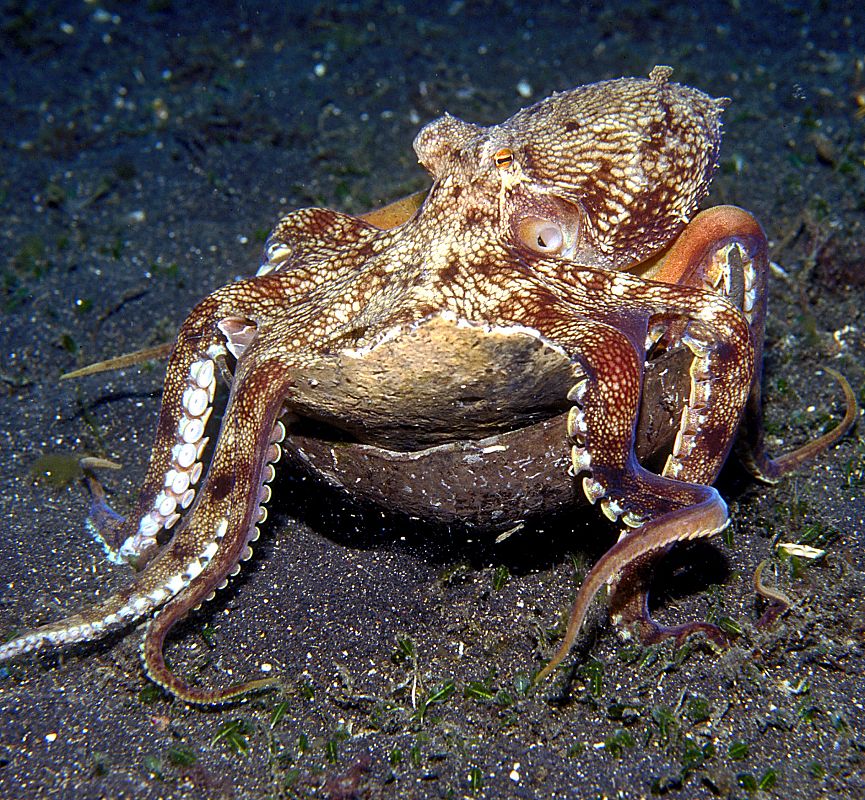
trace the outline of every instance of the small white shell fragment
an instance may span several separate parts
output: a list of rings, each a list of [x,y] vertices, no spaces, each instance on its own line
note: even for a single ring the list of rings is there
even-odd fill
[[[809,546],[795,543],[780,543],[775,547],[786,555],[815,560],[821,558],[825,555],[827,551]]]

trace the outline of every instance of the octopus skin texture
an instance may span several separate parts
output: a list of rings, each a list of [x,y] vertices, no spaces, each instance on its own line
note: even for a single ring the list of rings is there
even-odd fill
[[[0,662],[42,649],[92,640],[146,618],[142,655],[148,676],[176,697],[199,705],[230,701],[273,682],[254,680],[223,688],[192,687],[165,665],[162,646],[171,628],[236,575],[264,521],[276,464],[284,452],[336,485],[361,487],[361,496],[408,513],[504,530],[558,505],[584,514],[589,503],[622,528],[619,540],[590,571],[577,594],[563,642],[536,679],[543,680],[566,656],[599,589],[612,583],[621,614],[657,633],[644,609],[642,574],[647,563],[677,542],[715,535],[730,523],[726,504],[712,486],[741,426],[750,470],[771,481],[835,442],[855,420],[856,403],[844,381],[848,412],[836,429],[777,461],[764,454],[760,386],[768,265],[766,237],[752,215],[728,205],[696,213],[717,167],[723,101],[670,81],[670,68],[656,67],[647,79],[623,77],[555,94],[491,128],[470,124],[447,114],[422,128],[413,146],[434,181],[428,192],[360,218],[318,207],[294,211],[276,223],[257,276],[218,289],[198,303],[181,327],[169,360],[150,464],[133,512],[123,521],[103,505],[97,484],[93,523],[138,570],[126,588],[75,615],[19,635],[0,645]],[[210,419],[221,374],[231,383],[218,431]]]

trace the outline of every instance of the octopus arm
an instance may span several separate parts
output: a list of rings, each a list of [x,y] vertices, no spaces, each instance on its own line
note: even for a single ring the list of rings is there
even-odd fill
[[[190,487],[202,477],[203,424],[188,428],[208,411],[213,399],[214,364],[233,343],[223,330],[235,331],[236,326],[220,324],[240,313],[252,318],[261,307],[267,308],[266,294],[280,278],[234,284],[211,295],[192,312],[184,324],[168,366],[165,391],[151,463],[137,508],[148,510],[140,519],[160,521],[174,515],[180,520],[171,537],[130,585],[98,604],[65,619],[36,628],[0,645],[0,662],[49,646],[61,646],[100,638],[164,607],[147,634],[143,653],[148,672],[155,681],[189,702],[214,703],[262,686],[260,681],[205,693],[189,687],[166,669],[161,652],[162,643],[171,626],[225,583],[251,553],[249,542],[255,539],[270,492],[268,485],[281,452],[279,442],[286,432],[277,420],[290,385],[290,372],[283,363],[260,357],[248,328],[243,329],[245,352],[237,371],[211,463],[197,493]],[[135,534],[142,534],[142,522],[133,516],[126,523]],[[165,491],[171,483],[178,490],[172,495]],[[183,518],[173,506],[185,505]]]
[[[212,704],[224,702],[271,684],[268,680],[249,681],[221,689],[202,689],[191,687],[167,668],[163,655],[164,640],[173,626],[227,583],[228,578],[239,571],[240,563],[251,556],[250,542],[258,538],[258,524],[266,518],[265,504],[270,497],[269,483],[274,475],[273,463],[280,458],[279,440],[284,436],[284,429],[277,419],[283,409],[283,401],[289,390],[289,373],[278,360],[256,362],[256,369],[247,371],[234,382],[214,455],[200,496],[185,527],[182,546],[176,545],[176,550],[193,554],[180,574],[187,586],[168,601],[148,624],[142,649],[145,667],[150,678],[177,697],[191,703]],[[171,560],[178,566],[181,562],[174,553]],[[254,350],[247,355],[254,359]]]
[[[657,265],[650,277],[656,282],[707,289],[727,299],[741,311],[750,328],[754,353],[755,375],[744,412],[739,438],[739,456],[754,476],[769,483],[774,483],[838,441],[854,424],[859,410],[855,395],[844,377],[830,368],[824,368],[840,385],[845,399],[845,416],[834,428],[793,451],[773,459],[765,452],[761,381],[763,344],[768,292],[768,244],[761,226],[749,212],[734,206],[718,206],[701,212],[690,223]]]
[[[574,475],[582,478],[582,488],[591,503],[599,503],[606,517],[626,523],[625,535],[595,567],[580,588],[571,612],[567,632],[555,656],[536,677],[541,681],[568,655],[594,598],[603,585],[618,578],[637,563],[679,541],[712,536],[724,529],[729,522],[726,505],[713,487],[667,475],[655,475],[639,466],[634,451],[645,350],[634,346],[635,329],[627,333],[598,319],[597,304],[592,318],[575,311],[579,303],[557,302],[547,295],[543,311],[532,321],[541,333],[562,344],[576,362],[575,384],[567,396],[573,404],[568,421]],[[706,411],[693,435],[708,429],[706,460],[700,463],[703,470],[713,470],[715,460],[723,461],[727,448],[713,431],[737,424],[739,411],[746,398],[752,374],[746,362],[738,377],[745,387],[719,379],[720,388],[732,397],[719,396],[717,403]],[[727,304],[731,314],[730,322],[712,323],[705,336],[723,352],[749,347],[749,333],[745,321]],[[668,311],[663,292],[649,295],[656,311]],[[695,341],[693,348],[707,358],[701,341]],[[693,313],[678,305],[677,313],[699,315],[699,306]]]

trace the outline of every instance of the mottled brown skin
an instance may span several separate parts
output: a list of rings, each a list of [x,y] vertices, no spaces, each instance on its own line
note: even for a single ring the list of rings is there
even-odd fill
[[[234,575],[258,532],[285,429],[304,419],[325,424],[370,447],[406,452],[528,428],[567,410],[562,436],[569,438],[572,477],[610,519],[624,521],[626,535],[596,564],[581,588],[560,650],[538,676],[541,680],[565,657],[598,590],[678,541],[713,535],[728,525],[727,507],[711,485],[726,457],[743,413],[748,412],[754,467],[769,475],[780,469],[761,452],[758,377],[765,311],[766,241],[756,221],[739,209],[721,207],[692,218],[716,167],[722,102],[669,81],[669,69],[656,67],[649,78],[609,81],[554,95],[497,126],[483,129],[447,115],[423,128],[414,143],[420,161],[433,174],[433,186],[417,212],[365,220],[322,209],[299,210],[281,220],[271,235],[258,276],[221,288],[202,301],[184,322],[171,355],[151,462],[135,512],[121,528],[122,554],[144,568],[126,590],[68,619],[38,628],[0,646],[0,661],[37,649],[93,639],[144,616],[150,618],[142,650],[149,677],[178,697],[194,703],[221,703],[268,684],[258,680],[222,689],[191,688],[165,666],[161,648],[169,629]],[[635,457],[635,442],[646,359],[675,347],[689,350],[690,390],[671,452],[660,475],[646,470]],[[213,400],[214,367],[233,376],[225,412],[207,469],[203,433]]]

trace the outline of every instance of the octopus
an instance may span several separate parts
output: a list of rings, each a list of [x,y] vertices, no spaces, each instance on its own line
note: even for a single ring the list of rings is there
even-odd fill
[[[767,237],[750,213],[729,205],[696,212],[717,167],[723,100],[670,81],[671,69],[657,66],[648,77],[608,80],[552,95],[498,125],[482,127],[445,114],[419,131],[413,149],[433,180],[429,191],[360,218],[322,208],[297,209],[280,220],[270,235],[257,276],[218,289],[199,303],[182,324],[170,355],[152,454],[137,504],[125,519],[110,511],[95,481],[91,523],[138,572],[124,589],[80,612],[15,636],[0,646],[0,660],[97,639],[145,618],[142,654],[147,676],[177,698],[194,704],[223,704],[273,683],[257,679],[222,688],[191,686],[167,667],[162,649],[170,629],[239,573],[266,517],[276,465],[283,453],[335,485],[358,487],[358,495],[412,514],[508,531],[557,505],[584,514],[591,504],[621,529],[619,539],[593,567],[578,590],[559,649],[535,677],[540,683],[567,657],[597,593],[609,583],[619,619],[642,624],[645,633],[664,634],[647,614],[644,574],[652,561],[677,543],[716,535],[730,524],[727,506],[713,485],[738,433],[748,468],[770,483],[838,440],[856,419],[856,402],[843,380],[848,412],[836,429],[773,461],[763,447],[760,380],[768,275]],[[229,385],[219,428],[211,419],[220,379]]]

